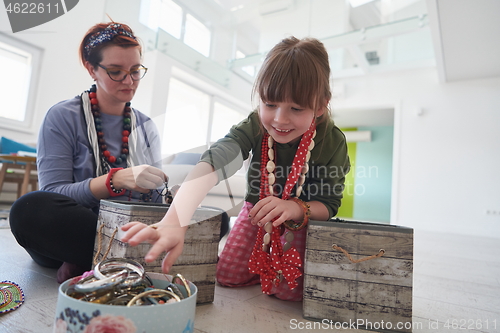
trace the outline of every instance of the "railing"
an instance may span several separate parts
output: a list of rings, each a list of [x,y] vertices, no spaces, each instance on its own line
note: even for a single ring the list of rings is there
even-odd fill
[[[265,57],[267,52],[251,55],[244,58],[228,60],[226,67],[206,57],[163,30],[159,29],[156,35],[156,43],[155,48],[160,51],[222,86],[227,87],[231,84],[231,79],[232,75],[237,74],[252,83],[254,78],[242,70],[245,66],[259,66]],[[323,43],[329,52],[335,52],[341,49],[345,49],[352,53],[360,53],[351,64],[355,63],[355,67],[360,67],[366,74],[366,68],[374,64],[369,64],[360,50],[353,51],[356,47],[375,42],[382,42],[391,38],[404,35],[408,35],[420,30],[429,25],[429,20],[427,15],[421,15],[419,16],[357,30],[337,35],[322,39]],[[349,64],[341,64],[341,70],[349,69]],[[431,52],[423,53],[427,54],[427,58],[422,60],[429,60],[429,54],[434,54]],[[331,67],[333,72],[337,69],[339,65]],[[432,47],[432,43],[428,42],[425,47]],[[381,48],[386,47],[381,45]]]

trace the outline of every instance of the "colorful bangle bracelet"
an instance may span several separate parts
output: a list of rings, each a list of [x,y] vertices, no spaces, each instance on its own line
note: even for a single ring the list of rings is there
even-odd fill
[[[119,190],[116,189],[113,185],[112,178],[115,172],[116,173],[118,171],[124,169],[122,168],[111,168],[107,176],[106,182],[106,186],[108,190],[109,195],[112,197],[119,196],[124,194],[126,190],[125,189]]]
[[[297,231],[302,229],[308,224],[310,213],[311,215],[310,209],[310,205],[305,202],[297,197],[293,197],[288,200],[291,200],[297,203],[303,210],[303,219],[301,222],[297,222],[293,220],[288,220],[284,222],[284,226],[289,230],[293,231]]]

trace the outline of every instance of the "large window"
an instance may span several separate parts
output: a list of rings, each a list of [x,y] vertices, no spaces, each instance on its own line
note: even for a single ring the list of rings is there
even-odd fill
[[[40,50],[37,49],[16,39],[0,34],[0,63],[2,66],[2,80],[0,80],[0,99],[3,105],[0,109],[0,127],[12,129],[26,129],[31,125],[32,112],[34,101],[34,90],[38,69],[40,54]]]
[[[162,146],[162,154],[167,155],[179,152],[202,146],[208,147],[212,143],[225,136],[233,125],[237,124],[247,116],[246,110],[241,110],[222,99],[206,92],[198,89],[182,81],[172,77],[170,80],[167,106],[166,110]]]
[[[210,52],[211,32],[204,24],[191,15],[187,13],[186,17],[184,41],[186,44],[202,54],[209,58]]]
[[[162,146],[163,154],[170,154],[187,150],[199,146],[206,145],[209,120],[210,106],[210,96],[207,94],[175,78],[171,78],[169,88],[168,100],[166,112]]]
[[[243,120],[247,116],[245,115],[229,105],[215,100],[214,104],[214,108],[212,124],[211,128],[210,143],[212,143],[218,140],[223,137],[228,133],[232,126],[237,124]]]
[[[196,18],[184,8],[172,0],[142,0],[141,5],[140,22],[152,29],[156,31],[160,28],[168,33],[184,42],[184,43],[207,57],[210,57],[211,30],[204,24]]]

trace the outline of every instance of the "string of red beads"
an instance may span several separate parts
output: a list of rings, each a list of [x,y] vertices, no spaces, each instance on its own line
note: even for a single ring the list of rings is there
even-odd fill
[[[94,122],[98,139],[98,142],[101,155],[106,161],[112,164],[114,163],[119,164],[126,160],[129,153],[129,146],[128,142],[131,128],[131,113],[130,102],[127,102],[124,109],[123,116],[122,145],[121,154],[116,157],[111,155],[105,142],[101,116],[96,93],[96,86],[94,83],[89,91],[89,95],[92,113],[94,117]]]

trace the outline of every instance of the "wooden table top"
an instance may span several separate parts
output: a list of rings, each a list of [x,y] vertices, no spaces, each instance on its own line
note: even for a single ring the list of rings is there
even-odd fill
[[[0,162],[3,161],[8,161],[18,163],[16,162],[32,163],[36,163],[36,157],[26,156],[21,156],[5,154],[0,154]]]

